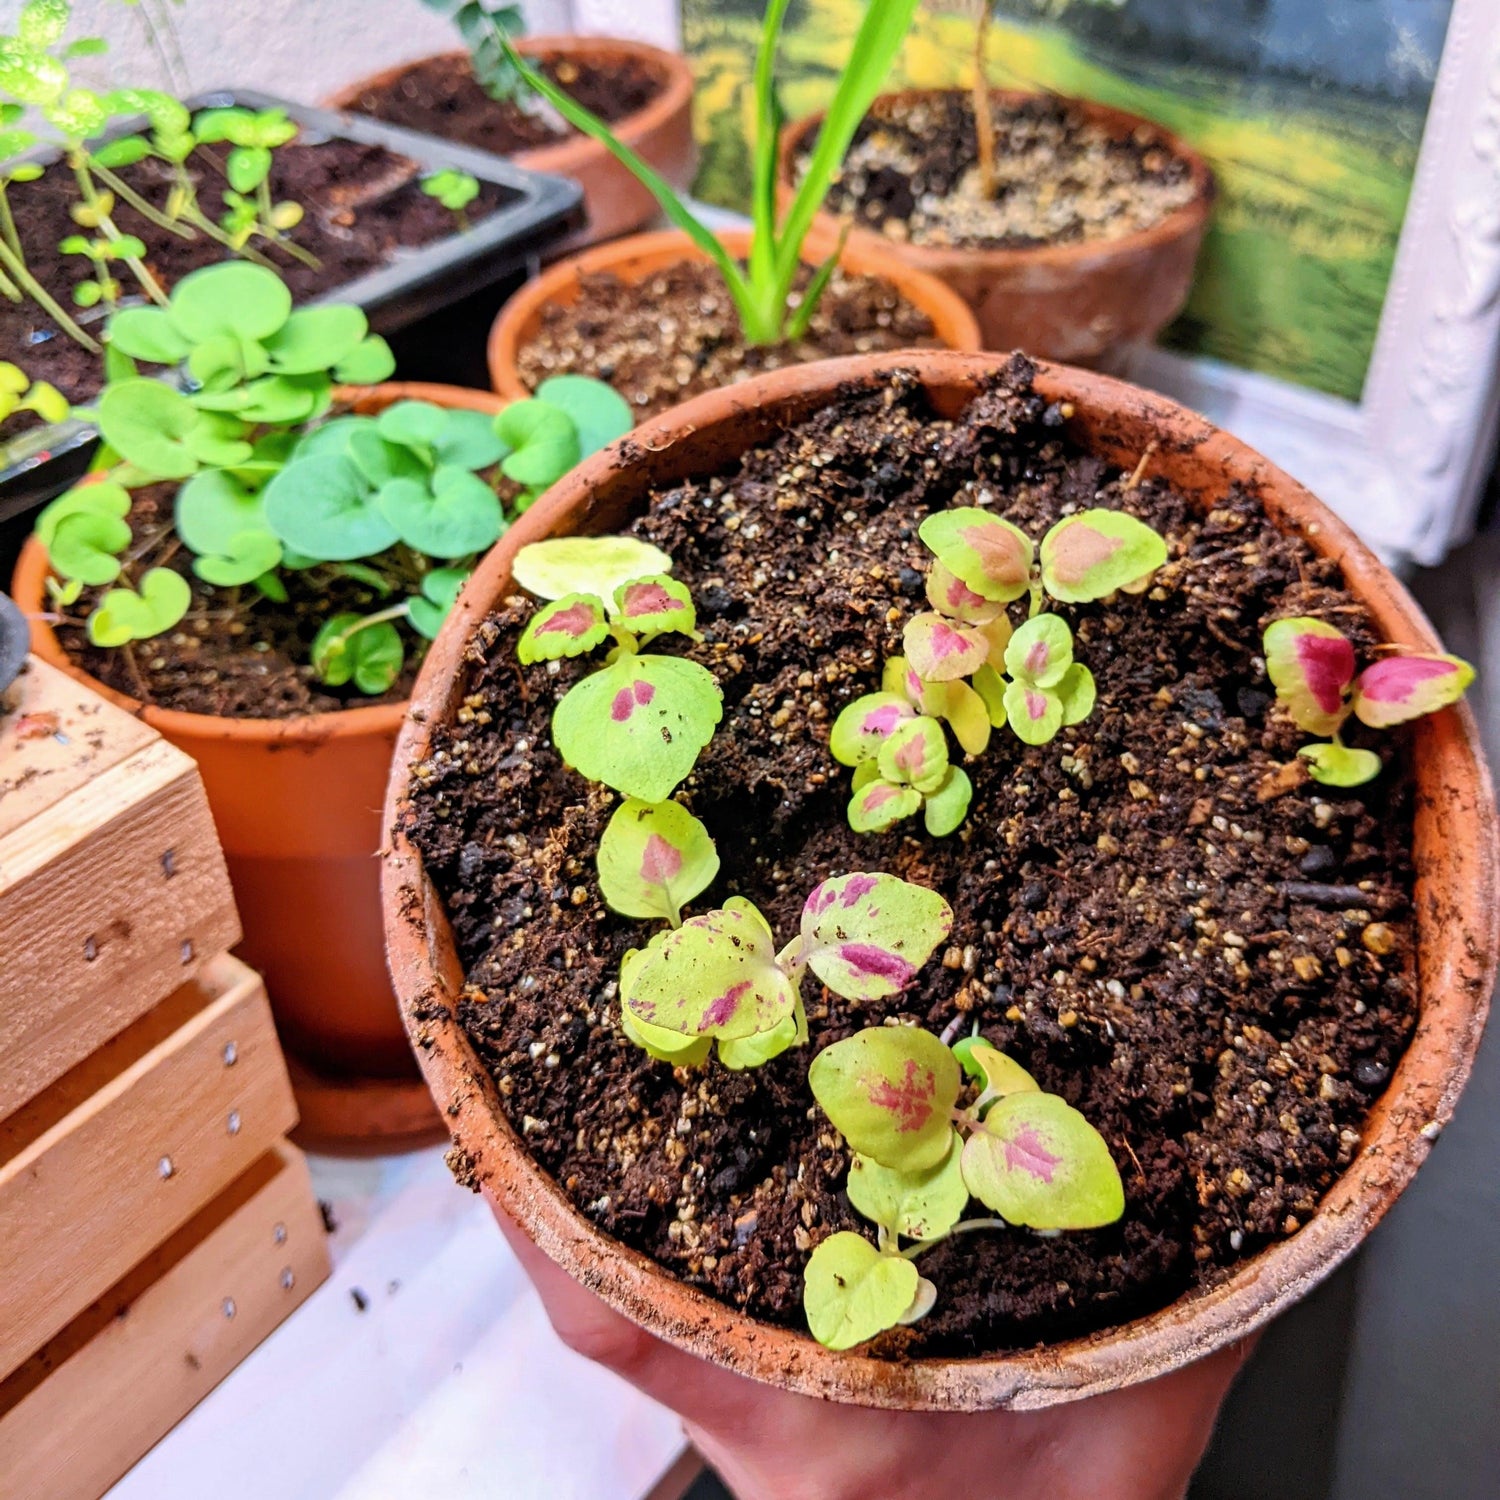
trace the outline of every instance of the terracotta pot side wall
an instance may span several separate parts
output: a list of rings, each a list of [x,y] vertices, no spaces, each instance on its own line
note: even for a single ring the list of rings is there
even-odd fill
[[[492,384],[499,395],[518,400],[530,394],[518,370],[518,354],[539,332],[543,308],[551,304],[570,305],[578,296],[580,278],[606,271],[633,283],[682,260],[703,261],[709,258],[681,230],[669,229],[630,237],[561,261],[521,288],[502,309],[490,332],[488,355]],[[979,327],[965,301],[938,279],[911,268],[878,245],[850,246],[840,256],[840,265],[853,274],[880,276],[895,284],[909,302],[927,314],[933,325],[935,337],[952,350],[977,350],[982,347]],[[804,247],[803,262],[810,265],[821,263],[837,244],[837,230],[830,237],[815,232]],[[724,231],[716,238],[736,255],[748,255],[751,239],[749,230]]]
[[[410,1052],[383,961],[376,856],[382,842],[381,801],[405,704],[380,705],[290,719],[228,719],[145,706],[95,681],[69,658],[49,625],[33,618],[31,643],[36,654],[134,713],[199,763],[246,933],[239,951],[266,978],[279,1030],[292,1053],[324,1070],[393,1076],[412,1071]],[[490,393],[424,383],[393,383],[342,391],[358,412],[374,413],[400,399],[421,399],[452,407],[493,413],[504,404]],[[18,561],[13,588],[21,607],[34,615],[42,607],[47,566],[44,549],[31,538]]]
[[[1124,345],[1153,338],[1184,307],[1191,285],[1195,263],[1214,199],[1213,176],[1203,157],[1156,123],[1091,101],[1074,100],[1077,107],[1112,135],[1122,137],[1147,127],[1188,164],[1197,189],[1194,199],[1156,224],[1120,238],[1017,249],[970,249],[901,243],[865,226],[850,231],[850,247],[878,248],[943,281],[973,307],[987,350],[1023,349],[1042,358],[1088,362],[1105,360]],[[795,192],[795,164],[802,144],[822,124],[822,113],[789,124],[783,132],[778,200],[784,210]],[[814,222],[824,234],[836,234],[844,219],[820,210]],[[941,91],[901,90],[881,97],[887,101],[908,101]],[[993,98],[1012,105],[1034,96],[1018,91],[991,90]]]
[[[383,873],[388,955],[422,1068],[478,1185],[550,1257],[626,1316],[683,1349],[745,1375],[814,1396],[879,1407],[934,1410],[1035,1409],[1155,1378],[1246,1335],[1309,1291],[1355,1249],[1409,1181],[1447,1121],[1468,1073],[1487,1011],[1500,947],[1500,897],[1495,804],[1472,713],[1462,704],[1415,725],[1412,758],[1419,791],[1415,844],[1421,1017],[1413,1040],[1367,1122],[1361,1152],[1301,1231],[1244,1262],[1225,1282],[1128,1324],[1062,1344],[980,1358],[888,1362],[822,1349],[807,1336],[760,1324],[687,1287],[586,1221],[531,1157],[504,1117],[494,1086],[451,1013],[463,978],[447,919],[414,849],[396,834]],[[398,828],[409,766],[424,755],[434,726],[450,717],[464,686],[463,652],[473,630],[509,588],[511,560],[520,546],[544,536],[616,529],[639,510],[650,490],[694,474],[720,470],[740,452],[827,403],[844,381],[877,382],[895,368],[915,368],[943,412],[957,413],[1000,359],[924,352],[791,368],[699,398],[637,429],[627,462],[609,449],[588,461],[529,512],[476,574],[425,663],[399,743],[387,802],[386,825]],[[1075,404],[1070,433],[1118,464],[1132,466],[1150,440],[1161,442],[1153,467],[1207,507],[1234,482],[1256,489],[1275,518],[1336,559],[1388,638],[1428,650],[1438,645],[1430,625],[1402,587],[1342,523],[1301,487],[1243,444],[1174,404],[1103,376],[1043,365],[1037,379],[1042,395]]]

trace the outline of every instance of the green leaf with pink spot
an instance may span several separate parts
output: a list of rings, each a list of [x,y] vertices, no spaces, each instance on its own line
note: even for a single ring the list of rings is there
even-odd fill
[[[952,929],[953,912],[944,898],[935,891],[885,873],[856,873],[826,880],[813,890],[804,904],[800,935],[782,955],[782,962],[795,972],[808,965],[822,982],[844,998],[859,1001],[885,998],[904,990]]]
[[[935,790],[942,782],[949,764],[946,737],[939,721],[925,716],[905,720],[881,745],[876,758],[881,778],[894,784],[912,786],[924,793]]]
[[[1064,602],[1089,602],[1146,580],[1168,559],[1165,540],[1149,526],[1124,512],[1094,508],[1066,518],[1052,527],[1044,537],[1040,549],[1042,582],[1050,596]]]
[[[902,636],[906,661],[924,682],[947,682],[970,676],[986,661],[989,654],[989,640],[977,629],[967,627],[929,611],[917,614],[908,621]]]
[[[961,507],[938,512],[924,519],[918,531],[921,539],[949,572],[982,598],[998,602],[1010,602],[1028,591],[1034,554],[1033,542],[1017,527],[979,508]]]
[[[720,1039],[717,1044],[718,1060],[731,1071],[741,1071],[760,1066],[794,1046],[804,1046],[809,1038],[804,1008],[799,994],[792,1013],[770,1031],[741,1039]]]
[[[1055,737],[1063,721],[1063,705],[1061,697],[1055,692],[1018,682],[1011,682],[1005,688],[1003,701],[1007,720],[1017,737],[1027,744],[1036,745],[1046,743]]]
[[[1061,617],[1051,614],[1040,614],[1028,620],[1015,630],[1005,649],[1004,660],[1007,671],[1012,680],[1030,687],[1053,689],[1062,681],[1073,662],[1073,639],[1071,630]]]
[[[722,716],[722,697],[710,671],[684,658],[628,654],[574,685],[558,705],[552,720],[553,741],[566,763],[585,777],[646,802],[664,802],[691,770]]]
[[[614,600],[619,624],[639,635],[675,632],[691,636],[697,631],[695,609],[688,588],[663,572],[627,581],[616,590]]]
[[[1314,617],[1296,617],[1274,621],[1264,632],[1263,647],[1268,673],[1279,698],[1297,725],[1310,734],[1329,735],[1337,731],[1350,713],[1350,691],[1355,675],[1355,654],[1351,641],[1335,627]]]
[[[934,561],[928,573],[926,584],[926,596],[933,609],[949,619],[965,623],[987,623],[997,618],[1003,608],[1001,602],[988,599],[971,589],[940,561]]]
[[[931,1033],[909,1027],[872,1027],[820,1051],[809,1069],[809,1083],[815,1098],[854,1151],[900,1171],[923,1171],[937,1166],[950,1148],[951,1117],[961,1084],[960,1066],[950,1050]]]
[[[709,1036],[685,1036],[661,1027],[652,1026],[640,1021],[622,1006],[621,1017],[621,1028],[626,1038],[657,1060],[667,1062],[674,1066],[693,1067],[703,1064],[714,1045],[714,1039]]]
[[[1458,701],[1476,676],[1472,665],[1453,655],[1408,652],[1386,656],[1364,669],[1354,684],[1353,707],[1356,716],[1372,728],[1386,728],[1437,711]]]
[[[579,656],[592,650],[609,637],[609,627],[602,602],[595,595],[571,594],[538,610],[524,630],[517,645],[517,657],[523,664]]]
[[[971,1193],[1009,1222],[1031,1228],[1079,1230],[1099,1227],[1119,1220],[1125,1208],[1122,1182],[1106,1142],[1081,1114],[1056,1095],[1021,1090],[1000,1098],[966,1143],[961,1160],[963,1177]]]
[[[854,700],[841,711],[834,723],[829,742],[830,753],[842,764],[852,766],[875,759],[884,741],[903,723],[915,718],[915,710],[901,693],[887,691],[864,695]]]
[[[597,854],[598,879],[604,899],[614,911],[639,919],[678,922],[681,908],[704,891],[717,875],[720,861],[714,844],[703,824],[677,802],[649,803],[630,797],[613,814],[602,835]]]
[[[778,965],[771,931],[756,907],[741,898],[729,898],[723,908],[686,921],[680,928],[658,933],[632,964],[621,968],[621,1004],[635,1022],[685,1036],[740,1039],[772,1031],[794,1013],[798,995],[797,982]]]
[[[841,1230],[816,1245],[804,1273],[804,1309],[810,1330],[817,1341],[832,1350],[847,1350],[898,1324],[921,1295],[922,1279],[912,1261],[893,1255],[883,1255],[859,1234]]]
[[[847,815],[851,829],[856,832],[883,832],[916,813],[923,805],[923,795],[913,787],[892,783],[880,778],[876,762],[864,762],[860,770],[868,768],[872,774],[866,779],[858,779],[848,806]]]

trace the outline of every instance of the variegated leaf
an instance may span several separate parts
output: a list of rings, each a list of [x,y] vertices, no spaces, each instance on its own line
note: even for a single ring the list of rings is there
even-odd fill
[[[903,723],[915,717],[915,711],[902,693],[884,691],[865,695],[854,700],[840,712],[830,733],[829,751],[841,764],[855,766],[875,758],[882,744]]]
[[[948,618],[963,623],[979,624],[994,620],[1004,607],[1000,602],[987,599],[970,588],[940,561],[934,561],[928,573],[925,589],[927,598],[933,609]]]
[[[532,617],[522,634],[517,646],[517,658],[524,664],[581,655],[595,648],[609,636],[609,627],[602,602],[592,595],[573,594],[545,606]]]
[[[924,793],[932,792],[940,785],[948,767],[947,741],[940,722],[925,715],[904,721],[882,744],[877,755],[877,763],[882,778],[888,782],[909,785]]]
[[[956,577],[981,597],[992,601],[1010,602],[1028,591],[1034,554],[1033,543],[1019,528],[979,508],[961,507],[940,511],[923,520],[918,535],[940,561]]]
[[[1146,579],[1166,562],[1167,548],[1163,538],[1143,522],[1123,512],[1096,507],[1061,520],[1048,531],[1040,548],[1043,585],[1051,596],[1064,602],[1089,602]]]
[[[1065,621],[1056,615],[1044,613],[1029,619],[1014,631],[1004,653],[1005,666],[1012,680],[1028,687],[1053,689],[1061,682],[1073,662],[1072,633]]]
[[[1332,735],[1350,713],[1349,692],[1355,673],[1355,653],[1352,645],[1339,629],[1311,616],[1277,620],[1264,631],[1263,646],[1268,674],[1281,700],[1298,726],[1313,735]]]
[[[866,762],[874,771],[872,778],[857,785],[849,802],[847,814],[850,827],[856,832],[882,832],[916,813],[923,804],[922,794],[913,787],[894,784],[881,778],[875,762]]]
[[[639,635],[655,635],[672,631],[691,636],[696,632],[696,612],[690,593],[686,586],[663,572],[631,580],[621,585],[613,596],[620,625]]]
[[[963,626],[930,611],[917,614],[908,621],[902,636],[906,660],[922,680],[930,682],[950,681],[969,676],[985,662],[989,653],[989,640],[977,629]]]
[[[825,985],[848,1000],[883,999],[904,989],[951,930],[953,913],[945,899],[937,892],[884,873],[858,873],[823,881],[809,896],[803,908],[800,936],[781,957],[794,968],[806,964]]]
[[[1035,745],[1046,743],[1055,737],[1063,722],[1063,703],[1058,693],[1012,681],[1005,687],[1004,705],[1008,722],[1015,733],[1024,743]]]
[[[1451,655],[1406,653],[1386,656],[1364,669],[1354,684],[1353,709],[1357,717],[1372,728],[1386,728],[1436,711],[1458,701],[1476,676],[1470,663]]]
[[[681,908],[705,890],[718,873],[719,859],[713,842],[703,824],[676,801],[651,804],[629,797],[613,814],[602,835],[596,857],[600,887],[607,905],[621,914],[639,919],[678,922]]]

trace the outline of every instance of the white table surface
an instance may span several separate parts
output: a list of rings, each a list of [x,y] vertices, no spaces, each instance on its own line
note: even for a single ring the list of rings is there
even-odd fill
[[[362,1162],[310,1157],[314,1189],[335,1213],[331,1278],[109,1492],[107,1500],[469,1500],[641,1500],[684,1450],[680,1425],[669,1412],[561,1346],[481,1198],[456,1186],[436,1149]],[[353,1289],[368,1299],[361,1313]]]

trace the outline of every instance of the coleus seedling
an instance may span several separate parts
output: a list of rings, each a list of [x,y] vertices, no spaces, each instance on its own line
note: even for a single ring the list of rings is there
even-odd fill
[[[523,664],[581,656],[608,642],[612,645],[603,668],[576,682],[557,705],[552,722],[553,741],[566,763],[585,777],[645,803],[663,803],[691,770],[722,716],[722,698],[713,674],[687,658],[645,652],[658,636],[674,632],[696,638],[696,612],[688,589],[670,576],[671,559],[655,547],[628,537],[567,537],[533,543],[519,550],[513,567],[516,582],[549,602],[531,618],[518,643],[517,654]]]
[[[1340,731],[1351,715],[1371,728],[1384,729],[1437,711],[1460,700],[1475,675],[1472,665],[1455,656],[1397,649],[1358,671],[1353,643],[1335,627],[1312,616],[1276,620],[1264,632],[1263,647],[1269,677],[1295,723],[1309,734],[1328,737],[1324,742],[1302,747],[1298,754],[1308,760],[1314,780],[1344,788],[1364,784],[1379,774],[1382,760],[1374,751],[1343,744]]]
[[[952,910],[940,894],[885,873],[858,873],[826,880],[814,889],[803,906],[799,935],[778,952],[770,924],[751,902],[732,896],[723,907],[656,935],[644,949],[629,951],[621,964],[620,987],[622,1023],[627,1035],[651,1054],[679,1065],[700,1064],[716,1042],[720,1061],[732,1069],[757,1066],[807,1038],[801,986],[807,970],[838,995],[855,1002],[883,999],[905,990],[952,928]]]
[[[847,1349],[899,1324],[915,1322],[934,1306],[937,1289],[912,1264],[918,1256],[956,1234],[1015,1226],[1047,1231],[1092,1229],[1115,1222],[1124,1212],[1123,1185],[1107,1144],[1080,1113],[1056,1095],[1045,1093],[1019,1064],[975,1035],[950,1048],[925,1030],[900,1026],[869,1028],[821,1051],[809,1070],[809,1083],[820,1106],[845,1138],[853,1153],[847,1187],[852,1206],[876,1225],[876,1244],[849,1230],[836,1233],[816,1246],[805,1270],[804,1306],[813,1336],[832,1349]],[[980,1085],[976,1098],[962,1110],[958,1107],[965,1072]],[[962,1220],[972,1196],[999,1217]]]

